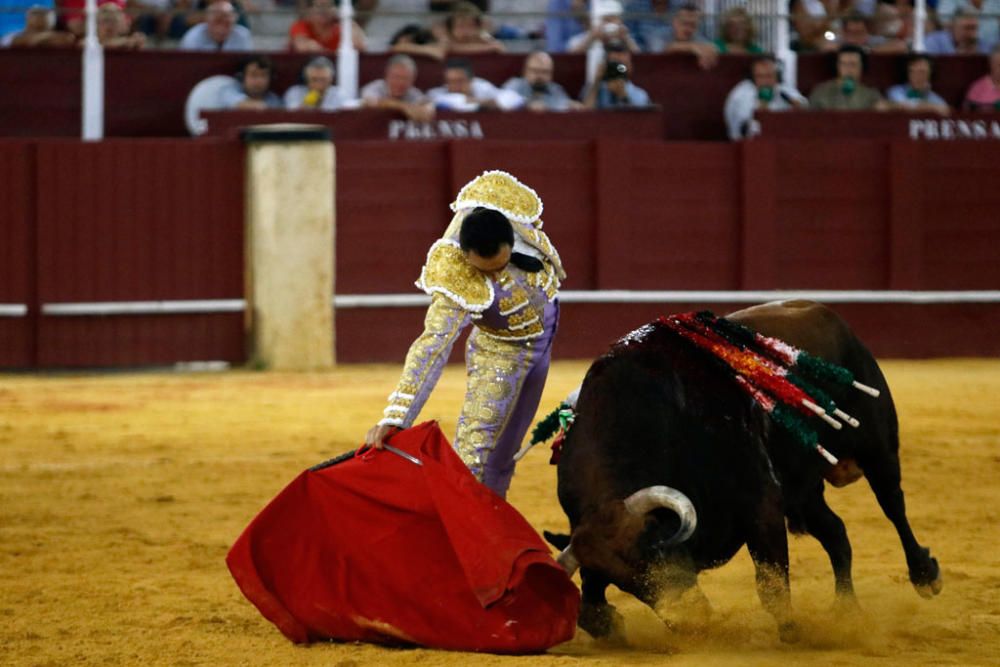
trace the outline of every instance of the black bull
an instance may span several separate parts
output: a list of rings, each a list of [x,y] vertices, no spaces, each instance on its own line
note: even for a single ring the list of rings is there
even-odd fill
[[[576,421],[567,437],[558,466],[558,497],[571,526],[571,547],[560,559],[567,567],[581,567],[583,603],[578,625],[596,637],[620,633],[622,619],[604,597],[610,583],[655,607],[697,584],[697,572],[728,562],[745,543],[756,567],[758,593],[765,607],[776,618],[782,639],[794,640],[798,633],[791,616],[786,523],[791,531],[809,533],[820,542],[832,561],[837,595],[852,601],[851,546],[843,523],[824,501],[824,477],[832,472],[830,464],[773,424],[737,385],[728,371],[661,324],[651,324],[620,340],[590,367],[579,393]],[[925,598],[941,590],[937,561],[916,541],[906,517],[899,462],[897,415],[885,380],[873,356],[835,313],[817,303],[797,301],[757,306],[733,313],[729,318],[852,370],[857,380],[882,391],[878,399],[849,387],[823,386],[841,409],[861,421],[860,428],[817,428],[822,444],[843,461],[856,462],[902,541],[911,581]],[[626,499],[642,489],[655,488],[671,495],[666,508],[649,497],[638,508]],[[696,514],[696,529],[685,539],[682,518],[692,508]],[[558,547],[567,544],[565,536],[547,535]]]

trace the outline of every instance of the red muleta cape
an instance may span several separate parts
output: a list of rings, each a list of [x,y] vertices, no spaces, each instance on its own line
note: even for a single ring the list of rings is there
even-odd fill
[[[578,588],[549,554],[548,546],[513,507],[477,481],[457,456],[435,422],[427,422],[394,435],[388,443],[422,460],[420,466],[384,449],[369,457],[356,457],[321,470],[303,472],[254,518],[230,550],[226,563],[244,595],[293,642],[335,640],[418,645],[443,649],[505,653],[539,652],[573,637],[579,606]]]

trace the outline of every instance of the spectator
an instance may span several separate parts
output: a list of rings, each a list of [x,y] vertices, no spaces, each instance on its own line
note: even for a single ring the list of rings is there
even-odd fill
[[[793,42],[793,49],[800,52],[829,51],[836,49],[836,36],[833,30],[833,19],[839,12],[840,8],[838,0],[791,0],[790,11],[796,36]]]
[[[516,40],[541,39],[544,35],[544,22],[542,18],[547,4],[547,0],[491,0],[489,10],[495,18],[490,31],[493,36],[501,41]]]
[[[317,56],[308,62],[304,68],[302,75],[303,83],[292,86],[285,92],[284,99],[285,106],[290,110],[296,110],[300,109],[313,110],[334,111],[344,106],[346,101],[339,91],[334,85],[335,67],[332,61],[324,56]]]
[[[443,75],[445,85],[428,90],[427,96],[437,109],[457,111],[471,111],[500,108],[497,99],[501,91],[490,82],[475,76],[471,65],[466,59],[450,59],[445,63]]]
[[[142,49],[145,45],[145,35],[141,32],[129,35],[129,28],[128,19],[123,10],[117,5],[113,3],[105,3],[98,10],[96,25],[96,32],[98,40],[104,49]]]
[[[562,87],[553,81],[554,65],[551,56],[543,51],[534,51],[526,57],[522,77],[511,78],[503,86],[504,90],[514,91],[525,100],[524,108],[534,111],[563,111],[582,107],[579,103],[571,99]]]
[[[60,29],[65,29],[80,38],[84,37],[86,32],[85,4],[87,0],[56,0],[57,14],[56,26]],[[108,4],[116,4],[120,9],[124,10],[126,6],[126,0],[97,0],[98,7]]]
[[[908,49],[906,43],[899,39],[887,39],[878,35],[872,35],[869,29],[869,19],[860,13],[851,13],[842,20],[841,39],[841,44],[853,45],[870,52],[897,53],[905,53]]]
[[[437,60],[443,60],[446,53],[446,46],[438,41],[431,31],[417,24],[406,24],[390,38],[390,50],[394,53],[428,57]]]
[[[595,42],[605,51],[609,42],[623,43],[629,51],[638,52],[639,48],[622,19],[623,8],[621,3],[617,0],[596,0],[595,7],[595,14],[599,22],[585,32],[576,35],[567,42],[567,51],[573,53],[586,53]]]
[[[333,4],[333,0],[309,0],[308,6],[303,17],[292,24],[289,30],[289,49],[294,52],[305,53],[314,53],[338,50],[341,38],[341,24],[338,11]],[[352,43],[359,52],[365,49],[365,34],[357,22],[352,22]]]
[[[989,55],[989,73],[973,82],[966,93],[963,108],[969,111],[1000,111],[1000,44],[996,44]]]
[[[389,109],[403,112],[409,119],[421,122],[433,119],[433,107],[421,91],[414,86],[417,75],[417,65],[409,55],[397,54],[388,59],[384,73],[384,78],[370,82],[361,89],[360,94],[363,107]]]
[[[770,111],[783,111],[807,107],[807,101],[794,87],[785,85],[779,81],[778,66],[776,61],[772,56],[764,55],[754,59],[751,65],[750,78],[742,81],[733,88],[727,97],[724,108],[724,115],[730,139],[735,141],[753,135],[754,112],[758,109]]]
[[[990,46],[1000,42],[1000,0],[937,0],[937,14],[940,20],[949,24],[957,13],[976,15],[982,14],[979,18],[979,37],[985,45]]]
[[[550,53],[562,53],[567,51],[569,39],[586,31],[589,23],[589,13],[587,0],[549,0],[546,13],[545,27],[546,51]]]
[[[697,6],[693,4],[685,4],[676,11],[672,20],[672,31],[671,38],[663,50],[668,53],[692,53],[697,59],[699,67],[706,70],[715,66],[718,60],[718,48],[698,32],[701,13]]]
[[[132,20],[132,25],[135,30],[144,34],[148,37],[160,38],[165,36],[171,19],[170,14],[171,0],[128,0],[127,7]]]
[[[625,13],[633,18],[625,22],[642,52],[662,52],[670,39],[670,11],[673,3],[668,0],[627,0],[625,7]]]
[[[990,47],[981,38],[979,34],[979,19],[977,15],[966,10],[958,10],[954,15],[949,29],[936,31],[926,36],[925,45],[927,53],[934,55],[942,55],[988,53]]]
[[[756,34],[756,28],[745,8],[735,5],[722,14],[720,37],[713,42],[719,53],[759,54],[763,52],[760,46],[755,42]]]
[[[919,112],[933,112],[945,115],[950,114],[950,108],[943,98],[931,90],[932,66],[930,58],[925,54],[913,54],[908,57],[906,63],[906,83],[896,85],[887,90],[887,98],[891,108],[895,109]]]
[[[503,44],[489,34],[484,26],[483,12],[476,5],[463,0],[454,3],[450,13],[445,22],[445,28],[440,40],[445,46],[448,53],[462,54],[502,53],[506,50]]]
[[[206,9],[206,21],[191,28],[185,33],[179,45],[181,50],[240,51],[248,51],[253,49],[253,40],[249,29],[237,24],[237,13],[232,3],[227,0],[214,0]]]
[[[280,109],[284,106],[280,97],[270,90],[273,73],[273,66],[270,58],[264,55],[253,55],[243,61],[234,82],[231,86],[220,91],[220,98],[223,108],[230,109],[253,109],[257,110]]]
[[[29,8],[26,13],[24,26],[22,30],[4,36],[4,46],[37,47],[57,47],[72,46],[76,41],[76,36],[69,32],[55,29],[55,19],[54,12],[48,8],[36,5]]]
[[[854,45],[844,45],[838,50],[836,64],[837,78],[819,84],[814,88],[809,98],[809,103],[812,108],[819,110],[858,110],[885,109],[886,105],[880,93],[875,89],[860,83],[866,64],[866,56],[863,50]]]
[[[169,38],[181,40],[190,28],[205,22],[207,18],[208,6],[216,0],[169,0],[172,5],[172,11],[162,20],[167,24],[166,33]],[[236,23],[250,31],[249,19],[244,3],[253,0],[229,0],[236,13]]]
[[[601,82],[588,93],[588,97],[584,102],[585,107],[593,109],[617,109],[629,107],[645,107],[651,105],[650,99],[646,91],[629,81],[630,68],[621,62],[610,61],[606,63]]]

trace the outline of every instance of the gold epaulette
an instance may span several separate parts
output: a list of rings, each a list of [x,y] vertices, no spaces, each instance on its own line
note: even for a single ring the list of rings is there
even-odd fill
[[[492,283],[485,275],[469,264],[457,241],[450,239],[440,239],[433,244],[429,250],[426,262],[415,285],[428,294],[441,294],[449,298],[465,310],[476,314],[485,311],[493,302],[495,295]]]

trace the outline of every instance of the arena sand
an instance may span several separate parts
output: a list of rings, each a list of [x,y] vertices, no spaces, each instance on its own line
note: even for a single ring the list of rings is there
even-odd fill
[[[713,613],[693,605],[672,612],[682,621],[669,630],[651,611],[613,589],[611,597],[626,617],[629,647],[604,646],[583,634],[541,656],[509,657],[330,643],[301,647],[290,644],[240,595],[223,562],[228,548],[254,514],[303,468],[356,446],[397,378],[398,366],[347,366],[325,374],[158,374],[40,377],[0,376],[0,663],[7,665],[475,665],[723,665],[1000,664],[1000,359],[883,363],[900,411],[904,481],[910,518],[919,540],[930,546],[942,565],[945,589],[935,600],[921,600],[908,582],[899,541],[864,482],[827,492],[830,503],[846,522],[854,549],[854,571],[860,609],[836,613],[829,561],[813,538],[793,538],[790,543],[793,602],[806,636],[797,646],[779,643],[773,622],[756,599],[752,566],[744,550],[727,566],[701,576]],[[521,462],[509,498],[538,530],[566,528],[555,495],[555,471],[541,447]],[[450,367],[424,413],[452,433],[463,390],[461,368]],[[541,408],[547,410],[580,381],[585,363],[560,363],[555,365]]]

